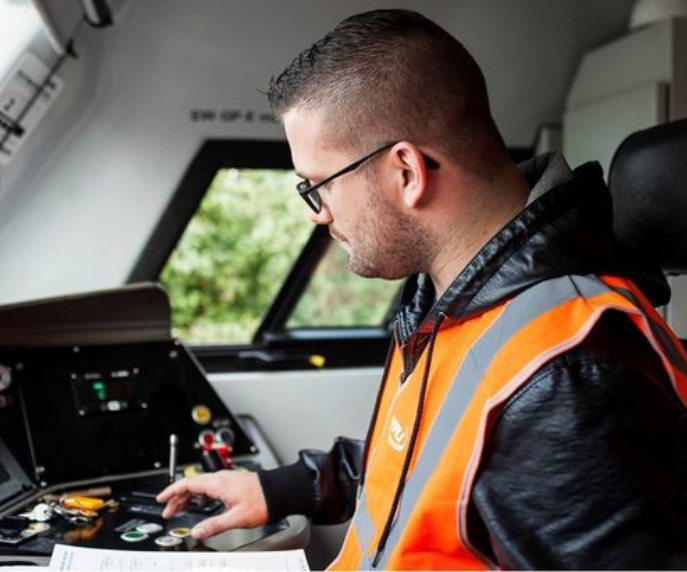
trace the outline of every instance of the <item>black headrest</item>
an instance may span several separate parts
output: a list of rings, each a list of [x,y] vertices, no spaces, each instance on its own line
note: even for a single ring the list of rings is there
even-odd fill
[[[645,252],[660,264],[663,269],[670,273],[687,273],[687,120],[679,120],[636,132],[625,139],[615,154],[610,168],[609,183],[614,205],[614,228],[620,240],[629,246]]]

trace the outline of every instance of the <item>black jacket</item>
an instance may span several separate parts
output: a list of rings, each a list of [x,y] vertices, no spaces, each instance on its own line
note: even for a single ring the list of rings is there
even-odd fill
[[[475,484],[468,518],[471,542],[492,562],[502,568],[590,569],[687,568],[687,411],[675,395],[655,351],[623,314],[607,313],[579,347],[545,364],[499,411]],[[411,372],[428,342],[434,324],[442,313],[454,320],[478,314],[540,281],[569,274],[605,274],[631,278],[656,305],[666,304],[670,293],[660,271],[617,243],[611,229],[611,200],[597,164],[587,164],[576,170],[573,180],[540,196],[488,242],[436,303],[431,281],[422,275],[410,279],[402,297],[395,328],[398,343],[403,344],[406,373]],[[317,523],[338,523],[350,518],[354,509],[356,485],[361,469],[361,442],[340,439],[329,453],[303,451],[297,464],[260,474],[272,521],[291,513],[307,514]],[[533,185],[547,164],[547,156],[523,164],[522,171]]]

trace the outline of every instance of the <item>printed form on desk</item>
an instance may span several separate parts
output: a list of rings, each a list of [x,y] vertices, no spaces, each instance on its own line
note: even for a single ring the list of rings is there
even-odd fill
[[[308,571],[309,567],[303,550],[247,552],[174,552],[111,550],[86,548],[64,545],[57,545],[53,552],[48,570],[102,572],[197,572],[234,571],[249,572],[267,570]]]

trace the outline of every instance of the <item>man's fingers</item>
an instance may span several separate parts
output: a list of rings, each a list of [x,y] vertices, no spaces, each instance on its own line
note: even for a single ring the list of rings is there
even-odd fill
[[[156,496],[157,502],[161,503],[165,503],[174,496],[183,493],[186,487],[185,483],[186,479],[183,479],[168,486]]]
[[[193,538],[199,540],[204,540],[214,535],[232,528],[240,527],[242,524],[237,522],[235,510],[230,509],[220,515],[206,519],[194,527],[191,532]]]
[[[172,484],[162,491],[156,498],[157,502],[166,504],[162,514],[163,518],[169,518],[185,509],[188,504],[189,499],[192,493],[190,492],[193,486],[189,486],[189,480],[183,478],[182,480]]]
[[[162,492],[158,494],[156,498],[158,502],[166,502],[171,498],[178,495],[193,494],[200,492],[207,480],[207,475],[182,479],[166,487]]]
[[[173,497],[169,500],[166,506],[163,511],[162,516],[164,518],[169,518],[180,512],[184,510],[188,504],[189,496],[184,494],[183,496]]]
[[[189,478],[185,478],[170,485],[160,493],[156,498],[158,502],[162,503],[166,502],[173,497],[181,495],[186,496],[197,494],[207,494],[214,497],[212,493],[217,487],[212,485],[215,478],[215,474],[208,474]]]
[[[192,495],[206,495],[212,498],[218,498],[226,488],[225,477],[222,472],[198,476],[190,478],[185,478],[170,485],[157,495],[156,500],[160,503],[167,503],[162,515],[165,518],[170,518],[187,507],[189,499]]]

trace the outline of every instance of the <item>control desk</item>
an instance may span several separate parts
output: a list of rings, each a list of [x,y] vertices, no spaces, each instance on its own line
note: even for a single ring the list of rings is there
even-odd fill
[[[277,460],[252,418],[234,416],[215,393],[192,354],[169,336],[169,307],[165,293],[156,286],[145,285],[98,293],[0,308],[0,563],[31,557],[44,564],[57,543],[112,549],[143,550],[247,550],[303,548],[309,539],[308,521],[296,515],[276,524],[248,530],[231,530],[200,543],[190,539],[190,527],[226,509],[219,502],[203,498],[194,498],[187,510],[167,521],[161,518],[162,507],[154,498],[171,480],[200,465],[208,470],[227,468],[246,470],[277,467]]]

